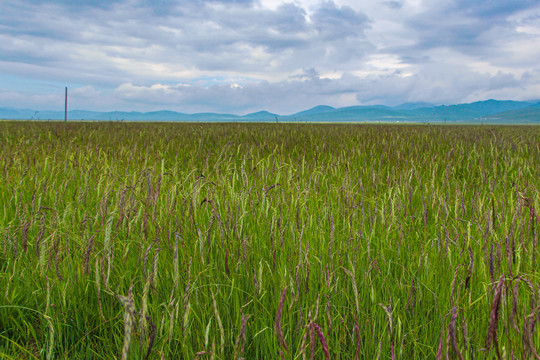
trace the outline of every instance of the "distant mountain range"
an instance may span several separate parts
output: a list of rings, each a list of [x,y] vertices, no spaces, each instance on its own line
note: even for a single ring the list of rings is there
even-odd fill
[[[115,121],[178,121],[201,122],[256,122],[260,121],[302,122],[442,122],[491,123],[540,123],[540,100],[527,102],[519,101],[488,100],[464,104],[438,106],[426,103],[407,103],[393,107],[380,105],[370,106],[354,106],[338,108],[322,105],[290,115],[280,115],[264,111],[243,115],[212,113],[201,113],[189,114],[171,111],[139,112],[99,112],[80,110],[73,110],[68,112],[68,120]],[[27,120],[64,120],[64,111],[39,111],[26,109],[0,108],[0,119]]]

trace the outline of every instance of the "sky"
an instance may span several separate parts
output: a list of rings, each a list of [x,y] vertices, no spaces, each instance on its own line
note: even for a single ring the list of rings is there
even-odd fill
[[[0,5],[0,107],[25,108],[40,110],[62,110],[64,105],[64,86],[69,87],[69,108],[99,111],[152,111],[164,109],[188,113],[211,112],[243,114],[263,110],[285,115],[323,104],[336,107],[379,104],[392,106],[407,102],[426,102],[434,104],[451,104],[493,99],[529,100],[540,99],[540,2],[536,0],[405,0],[383,1],[359,0],[296,0],[290,1],[268,0],[1,0]]]

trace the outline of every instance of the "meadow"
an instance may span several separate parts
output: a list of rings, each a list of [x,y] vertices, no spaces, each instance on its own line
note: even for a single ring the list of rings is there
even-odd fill
[[[538,237],[540,222],[540,126],[480,126],[289,124],[243,124],[0,122],[0,359],[492,359],[539,359],[540,283]]]

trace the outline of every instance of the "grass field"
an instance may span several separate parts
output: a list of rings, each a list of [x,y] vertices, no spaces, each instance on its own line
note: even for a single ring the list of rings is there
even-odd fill
[[[540,313],[540,288],[538,246],[540,199],[540,127],[365,125],[66,123],[1,122],[0,131],[0,357],[8,359],[110,359],[114,358],[185,359],[430,359],[539,358],[540,335],[536,326]]]

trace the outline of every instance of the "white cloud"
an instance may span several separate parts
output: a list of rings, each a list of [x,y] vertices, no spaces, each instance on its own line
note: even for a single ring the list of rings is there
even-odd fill
[[[319,104],[339,106],[372,103],[393,104],[404,101],[459,102],[486,97],[525,98],[540,98],[537,60],[540,56],[540,5],[526,0],[485,2],[478,0],[446,0],[434,3],[418,0],[391,0],[380,2],[344,0],[325,1],[313,0],[224,0],[202,1],[101,0],[86,4],[64,0],[5,0],[0,6],[0,106],[15,103],[25,107],[43,107],[48,97],[61,104],[63,86],[73,88],[73,101],[79,108],[87,106],[94,110],[119,108],[128,110],[171,109],[182,111],[231,111],[242,112],[265,109],[278,112],[293,112]]]

